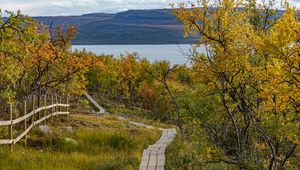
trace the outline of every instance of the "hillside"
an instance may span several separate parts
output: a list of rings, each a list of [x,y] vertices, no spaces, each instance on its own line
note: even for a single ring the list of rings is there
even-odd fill
[[[36,17],[37,20],[49,26],[55,26],[63,24],[65,26],[72,24],[76,26],[79,32],[78,36],[73,40],[73,44],[78,45],[95,44],[184,44],[193,42],[193,39],[186,39],[183,37],[182,24],[172,15],[171,10],[157,9],[159,10],[131,10],[114,14],[98,13],[94,13],[77,16],[68,16],[46,17]]]

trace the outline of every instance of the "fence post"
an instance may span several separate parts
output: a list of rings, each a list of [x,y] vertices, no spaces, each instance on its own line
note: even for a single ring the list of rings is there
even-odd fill
[[[13,137],[13,127],[12,116],[13,112],[12,114],[13,110],[13,105],[14,104],[10,103],[10,119],[11,123],[9,129],[9,136],[12,141]],[[13,148],[13,141],[10,145],[10,152],[12,152]]]
[[[56,104],[55,108],[55,112],[58,112],[58,108],[57,104],[58,102],[58,98],[56,94],[55,97],[55,104]]]
[[[32,118],[32,124],[34,124],[35,118],[35,95],[33,95],[32,98],[32,110],[33,114],[31,120]]]
[[[24,116],[26,116],[27,112],[27,103],[28,102],[24,101]],[[27,119],[25,119],[24,122],[24,131],[28,130],[27,129]],[[25,135],[25,142],[24,145],[25,143],[25,148],[27,148],[27,132]]]
[[[42,104],[41,103],[41,95],[40,94],[36,97],[38,98],[37,101],[38,106],[36,107],[40,108]],[[40,120],[41,116],[41,112],[40,111],[36,114],[38,115],[38,120]]]
[[[67,96],[66,100],[66,104],[69,105],[69,98]],[[66,112],[69,112],[69,106],[66,107]],[[68,113],[66,116],[67,120],[68,118]]]
[[[53,114],[55,111],[55,107],[52,107],[51,110],[52,113],[50,114],[52,114],[51,118],[52,124],[53,122],[53,116],[54,118]],[[51,105],[55,104],[54,103],[53,92],[51,95]]]
[[[47,101],[47,94],[45,94],[44,99],[44,118],[47,114],[47,109],[46,111]],[[45,125],[47,122],[45,118],[44,123]]]
[[[58,108],[57,103],[58,105],[58,98],[56,94],[55,96],[55,112],[58,112]],[[56,117],[55,119],[57,119]]]
[[[55,94],[55,112],[57,112],[57,96]]]
[[[62,107],[60,105],[59,109],[60,113],[62,111]],[[61,105],[62,101],[62,98],[60,97],[59,102]]]
[[[62,102],[61,96],[59,99],[59,104],[63,103]],[[62,107],[60,105],[59,107],[59,112],[63,111],[62,110]],[[63,115],[58,116],[61,118],[63,118]]]

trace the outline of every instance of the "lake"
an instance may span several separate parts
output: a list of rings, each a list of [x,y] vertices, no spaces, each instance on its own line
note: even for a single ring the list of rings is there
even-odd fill
[[[122,53],[129,53],[136,52],[138,53],[140,58],[146,58],[151,62],[165,60],[169,61],[172,65],[175,64],[183,64],[187,62],[189,57],[186,55],[191,53],[190,52],[191,46],[186,44],[177,45],[176,44],[172,45],[74,45],[72,46],[72,50],[79,49],[77,50],[81,50],[84,48],[88,51],[90,51],[100,55],[100,54],[113,55],[117,57]]]

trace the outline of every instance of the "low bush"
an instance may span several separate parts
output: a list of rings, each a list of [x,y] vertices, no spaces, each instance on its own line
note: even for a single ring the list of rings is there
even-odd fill
[[[70,140],[66,140],[71,138],[63,138],[59,137],[61,138],[55,138],[53,144],[54,142],[54,145],[58,150],[62,152],[66,152],[68,153],[76,151],[78,147],[78,143],[76,141],[74,142]]]

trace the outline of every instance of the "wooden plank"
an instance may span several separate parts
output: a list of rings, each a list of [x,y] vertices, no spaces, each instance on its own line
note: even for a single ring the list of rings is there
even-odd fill
[[[11,124],[11,121],[0,121],[0,126],[7,126]]]
[[[18,142],[20,140],[33,128],[33,124],[31,124],[26,130],[15,139],[13,141],[14,144]]]
[[[16,124],[24,120],[29,118],[30,117],[34,114],[35,114],[34,111],[31,112],[23,116],[13,120],[13,124]]]
[[[148,167],[148,163],[149,159],[142,159],[140,166],[143,167]]]
[[[157,158],[157,166],[161,166],[165,165],[165,153],[160,153],[162,152],[158,153]]]
[[[35,125],[36,125],[40,123],[46,119],[46,117],[49,117],[47,116],[45,117],[43,117],[33,123]]]
[[[6,139],[2,139],[1,141],[0,139],[0,144],[12,144],[13,142],[13,140]]]
[[[101,114],[105,113],[105,109],[98,104],[89,94],[85,93],[84,94],[89,100],[90,101],[95,105],[93,106],[96,106],[99,110],[99,114]]]
[[[151,150],[150,157],[149,156],[148,170],[149,168],[150,167],[156,167],[157,161],[157,151],[155,150]]]
[[[142,156],[141,164],[140,165],[139,170],[147,170],[149,159],[150,154],[150,150],[144,150]]]
[[[165,153],[165,152],[167,145],[162,146],[160,149],[159,147],[159,151]]]
[[[66,115],[70,114],[70,112],[56,112],[57,115]]]
[[[156,166],[149,166],[148,165],[147,170],[156,170]]]
[[[140,165],[139,170],[147,170],[147,166],[141,166]]]
[[[164,165],[160,165],[156,167],[156,170],[164,170]]]

